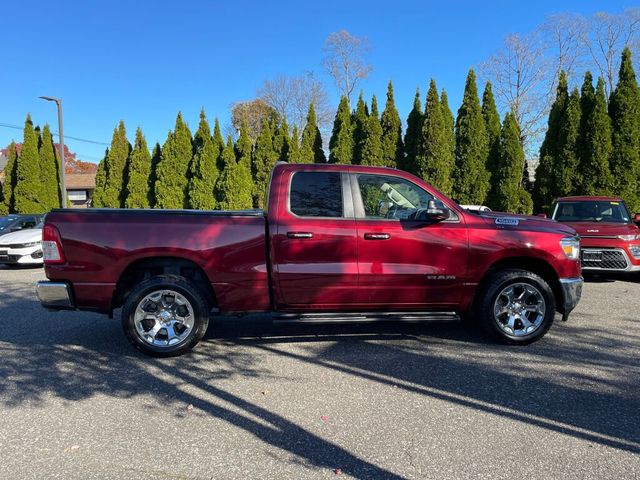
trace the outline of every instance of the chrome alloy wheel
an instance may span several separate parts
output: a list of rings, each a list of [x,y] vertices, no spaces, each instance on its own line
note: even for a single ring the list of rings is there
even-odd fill
[[[504,288],[498,295],[494,303],[494,319],[499,328],[509,335],[519,337],[530,335],[540,327],[545,317],[546,304],[543,295],[537,288],[530,284],[526,283],[514,283]]]
[[[184,342],[193,328],[194,322],[194,311],[190,302],[181,294],[172,290],[159,290],[146,295],[137,305],[134,316],[134,323],[137,334],[144,342],[157,347],[173,347]]]

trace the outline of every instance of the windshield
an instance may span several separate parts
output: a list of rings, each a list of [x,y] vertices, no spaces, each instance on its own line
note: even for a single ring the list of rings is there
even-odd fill
[[[7,226],[16,221],[16,217],[1,217],[0,220],[0,229],[4,229]]]
[[[554,210],[552,218],[557,221],[562,222],[599,222],[630,223],[630,215],[624,203],[617,201],[610,201],[598,200],[596,201],[568,201],[558,202]]]

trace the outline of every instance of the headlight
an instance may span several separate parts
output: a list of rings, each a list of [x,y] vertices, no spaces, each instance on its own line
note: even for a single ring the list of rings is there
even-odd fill
[[[568,258],[572,260],[578,260],[580,256],[580,243],[578,238],[572,237],[565,237],[560,241],[560,245],[563,251]]]
[[[630,235],[619,235],[618,238],[624,241],[627,241],[640,240],[640,234],[632,234]]]
[[[634,245],[629,247],[629,250],[633,257],[637,259],[640,259],[640,246]]]

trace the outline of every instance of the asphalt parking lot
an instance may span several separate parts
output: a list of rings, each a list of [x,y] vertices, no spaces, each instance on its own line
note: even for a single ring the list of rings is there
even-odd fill
[[[90,313],[49,313],[39,307],[33,293],[33,282],[44,277],[41,269],[0,269],[0,449],[2,456],[0,478],[235,479],[260,478],[456,479],[461,478],[523,479],[536,478],[640,478],[640,279],[592,280],[585,285],[583,299],[567,324],[558,320],[546,338],[531,346],[518,348],[491,344],[478,331],[463,328],[458,322],[410,324],[274,327],[260,318],[226,320],[211,331],[193,353],[176,359],[151,359],[135,352],[122,336],[118,321]]]

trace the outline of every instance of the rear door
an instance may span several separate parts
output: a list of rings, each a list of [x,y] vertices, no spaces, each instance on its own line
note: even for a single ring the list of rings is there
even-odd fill
[[[298,167],[294,170],[288,170],[281,175],[278,191],[288,193],[279,196],[276,219],[275,234],[271,238],[271,248],[272,266],[277,287],[274,295],[278,309],[292,308],[298,310],[331,309],[342,310],[354,305],[354,296],[358,283],[357,248],[356,228],[348,173],[337,170]]]
[[[461,286],[465,280],[468,257],[468,244],[467,229],[461,218],[453,212],[449,220],[431,223],[411,219],[418,210],[427,208],[429,200],[435,197],[424,188],[406,179],[390,174],[375,174],[353,173],[351,179],[357,228],[359,279],[359,294],[361,301],[373,310],[406,309],[444,309],[455,308],[461,299]]]

